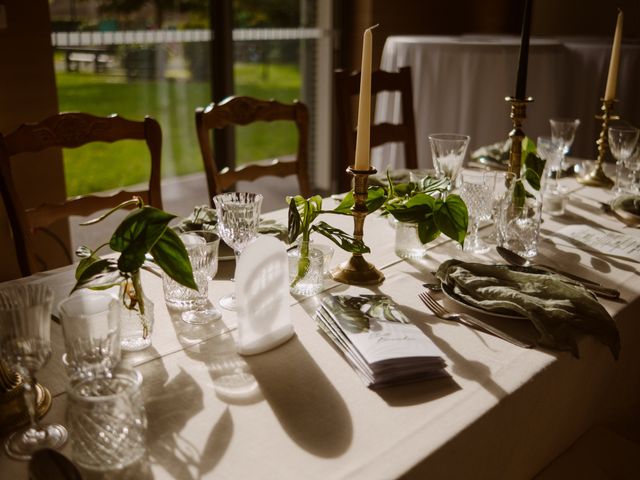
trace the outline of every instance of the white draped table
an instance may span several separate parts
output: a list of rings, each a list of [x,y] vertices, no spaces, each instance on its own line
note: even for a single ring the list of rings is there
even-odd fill
[[[565,216],[544,219],[539,259],[621,289],[622,301],[601,301],[615,319],[622,338],[620,361],[614,361],[608,349],[588,336],[579,340],[580,360],[567,353],[537,349],[526,350],[489,335],[435,317],[420,302],[417,295],[440,262],[452,257],[483,261],[498,261],[494,253],[476,258],[459,251],[451,241],[436,241],[425,260],[410,262],[400,260],[393,254],[394,234],[386,219],[374,215],[367,219],[364,235],[373,252],[367,257],[385,272],[386,280],[380,287],[368,289],[327,282],[324,293],[379,292],[391,296],[408,316],[443,350],[451,377],[376,391],[368,390],[340,354],[316,328],[312,315],[321,298],[291,299],[290,313],[297,335],[281,347],[261,355],[241,357],[234,352],[234,314],[224,311],[223,322],[209,326],[188,326],[164,305],[160,280],[145,272],[144,289],[155,304],[153,347],[141,353],[125,355],[124,361],[138,367],[144,376],[143,389],[149,423],[148,458],[129,473],[129,478],[228,479],[253,478],[280,479],[388,479],[407,474],[409,478],[531,478],[592,425],[615,423],[640,407],[640,327],[637,316],[640,305],[639,263],[628,258],[588,252],[556,233],[566,224],[580,223],[594,225],[640,238],[640,230],[625,227],[612,217],[601,213],[597,200],[606,200],[610,193],[569,182],[574,191]],[[53,323],[54,356],[39,377],[54,395],[53,406],[45,420],[63,422],[66,402],[60,327]],[[22,280],[51,284],[60,299],[72,283],[72,268],[64,268]],[[222,262],[219,276],[210,285],[210,300],[215,301],[232,290],[232,262]],[[0,478],[26,478],[26,464],[0,456]],[[515,334],[533,337],[532,327],[524,321],[488,319]],[[350,218],[338,216],[324,219],[349,229]],[[337,251],[333,263],[346,259],[346,253]],[[284,221],[286,212],[278,211],[274,216]]]
[[[411,66],[418,156],[418,163],[421,168],[432,168],[428,137],[432,133],[454,132],[471,135],[470,151],[481,146],[504,140],[512,127],[509,118],[510,106],[503,98],[514,94],[520,39],[514,36],[465,35],[461,36],[392,36],[387,38],[382,55],[380,69],[396,72],[402,66]],[[531,40],[528,71],[527,92],[535,101],[528,106],[524,131],[534,139],[541,135],[550,136],[549,118],[554,116],[575,117],[582,121],[574,142],[573,155],[594,159],[600,126],[594,118],[600,107],[599,97],[604,94],[611,44],[608,38],[535,38]],[[640,124],[640,94],[636,86],[640,73],[640,44],[622,44],[616,112],[631,123]],[[395,93],[382,93],[377,97],[375,121],[396,123],[401,120],[400,97]],[[389,144],[373,150],[372,161],[378,169],[404,167],[404,153],[401,144]]]

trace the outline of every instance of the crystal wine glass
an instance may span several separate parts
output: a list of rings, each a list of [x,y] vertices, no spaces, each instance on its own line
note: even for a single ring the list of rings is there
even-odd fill
[[[459,134],[445,134],[433,134],[429,136],[433,162],[436,172],[438,178],[447,178],[450,182],[449,190],[455,188],[455,183],[458,175],[462,167],[467,148],[471,136]]]
[[[259,194],[243,192],[231,192],[217,195],[213,198],[218,217],[218,234],[234,251],[237,267],[242,250],[257,237],[260,213],[263,196]],[[220,305],[229,310],[236,310],[235,294],[224,296],[220,301]]]
[[[480,254],[488,252],[491,247],[479,238],[478,233],[480,221],[491,219],[493,192],[495,187],[496,173],[489,171],[477,171],[469,170],[461,173],[462,183],[460,190],[460,195],[467,205],[470,221],[470,227],[469,234],[465,240],[464,245],[464,251]]]
[[[24,380],[23,389],[30,422],[28,426],[14,432],[5,443],[5,451],[11,458],[28,461],[36,450],[44,448],[60,448],[66,441],[68,436],[67,431],[63,426],[55,424],[39,424],[37,420],[37,382],[34,374],[47,362],[51,355],[50,334],[50,320],[53,297],[52,291],[44,285],[16,285],[0,290],[0,351],[6,366],[11,370],[20,374]]]
[[[547,178],[552,180],[553,183],[546,185],[546,190],[553,192],[560,192],[559,179],[559,175],[562,168],[562,161],[564,153],[564,145],[560,144],[549,137],[538,137],[536,146],[538,154],[542,159],[546,160],[545,170],[548,172]]]
[[[574,140],[577,128],[580,124],[580,120],[575,118],[551,118],[550,121],[552,141],[562,149],[562,154],[560,166],[560,169],[565,168],[565,159],[570,150]]]
[[[610,150],[619,165],[623,164],[633,172],[633,184],[637,194],[639,188],[638,184],[640,169],[640,159],[633,153],[637,143],[640,131],[634,126],[627,124],[621,124],[621,125],[609,127],[608,132],[608,139]]]

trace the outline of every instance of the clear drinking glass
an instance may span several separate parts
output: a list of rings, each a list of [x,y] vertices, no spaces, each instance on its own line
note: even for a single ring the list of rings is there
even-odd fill
[[[631,170],[633,175],[633,179],[631,187],[638,193],[640,188],[638,184],[639,180],[640,164],[640,159],[638,155],[634,155],[634,151],[638,140],[639,131],[635,126],[624,123],[619,125],[609,127],[608,132],[608,139],[610,150],[616,160],[618,165],[622,164]]]
[[[324,253],[320,250],[310,245],[309,250],[309,266],[305,275],[297,281],[295,285],[290,287],[290,292],[297,295],[308,296],[315,295],[321,291],[323,286],[324,270]],[[289,275],[290,285],[297,276],[300,256],[299,248],[296,248],[288,252]]]
[[[118,300],[107,292],[95,291],[83,289],[60,302],[58,309],[60,315],[66,351],[64,358],[64,362],[70,375],[89,376],[104,372],[108,372],[119,363],[121,355],[120,340],[120,318],[118,309],[111,308],[111,303]]]
[[[564,213],[564,205],[566,198],[567,191],[559,183],[559,174],[563,167],[562,162],[564,148],[561,144],[555,143],[551,137],[538,137],[537,142],[537,151],[539,156],[546,161],[545,167],[546,177],[544,182],[543,207],[546,212],[553,215],[560,215]]]
[[[580,120],[575,118],[552,118],[549,120],[550,124],[552,141],[562,149],[562,156],[560,168],[564,168],[566,156],[569,152],[573,143],[577,129],[580,124]]]
[[[418,234],[418,227],[417,223],[401,222],[394,219],[395,237],[395,242],[394,251],[400,258],[411,259],[423,258],[427,253],[427,245],[422,243]]]
[[[141,459],[146,451],[146,433],[147,421],[141,393],[142,376],[135,370],[119,367],[108,376],[103,375],[89,378],[80,378],[71,382],[68,391],[68,399],[66,417],[70,432],[72,460],[85,469],[100,471],[120,469],[132,464]]]
[[[33,285],[16,285],[0,290],[0,351],[6,366],[22,376],[24,381],[23,389],[30,422],[28,426],[14,432],[5,442],[5,450],[9,457],[20,460],[29,460],[36,450],[44,448],[60,448],[67,440],[67,431],[63,426],[55,424],[40,424],[37,420],[36,410],[37,395],[35,374],[47,362],[51,355],[50,334],[50,323],[53,295],[49,288],[41,284]]]
[[[460,190],[460,195],[465,202],[467,206],[469,214],[469,234],[466,238],[464,244],[464,250],[473,253],[486,253],[490,249],[489,245],[480,239],[478,232],[480,221],[491,219],[493,193],[495,186],[496,177],[495,172],[467,170],[461,173],[462,183]]]
[[[237,267],[242,250],[258,236],[258,230],[260,213],[263,196],[259,194],[244,192],[231,192],[217,195],[213,198],[218,216],[218,234],[234,251]],[[236,310],[235,294],[224,296],[220,301],[220,305],[229,310]]]
[[[459,134],[442,133],[429,135],[433,163],[438,178],[446,177],[451,181],[450,189],[455,188],[455,183],[458,175],[461,169],[469,142],[471,136]]]

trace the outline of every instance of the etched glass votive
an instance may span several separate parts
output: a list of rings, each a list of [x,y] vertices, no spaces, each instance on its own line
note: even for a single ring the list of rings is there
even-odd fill
[[[418,233],[418,225],[415,223],[395,221],[395,253],[401,258],[407,259],[410,258],[423,258],[427,252],[427,246],[421,242]]]
[[[321,291],[323,286],[324,268],[324,255],[322,251],[310,245],[309,250],[309,259],[310,261],[308,269],[304,276],[296,281],[295,280],[298,274],[300,255],[299,249],[297,248],[288,252],[289,264],[290,292],[297,295],[308,296],[315,295]]]
[[[70,434],[72,459],[80,466],[89,470],[100,471],[116,470],[129,466],[142,458],[146,450],[146,433],[147,421],[141,393],[142,375],[135,370],[120,367],[113,370],[112,374],[74,380],[69,386],[66,419]]]

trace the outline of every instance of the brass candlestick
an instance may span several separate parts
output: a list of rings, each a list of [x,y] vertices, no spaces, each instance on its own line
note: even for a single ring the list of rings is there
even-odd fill
[[[28,412],[24,401],[23,388],[23,378],[18,374],[12,373],[7,370],[4,365],[0,361],[0,433],[5,433],[14,430],[23,425],[28,424],[29,420]],[[51,406],[51,396],[48,390],[39,384],[36,384],[36,414],[39,418],[45,415]]]
[[[354,285],[376,285],[382,283],[384,279],[384,274],[373,265],[366,261],[362,255],[363,254],[353,253],[350,259],[340,265],[331,271],[331,275],[334,280],[342,283]],[[354,237],[359,240],[363,240],[363,232],[364,222],[368,213],[366,202],[368,191],[368,176],[376,173],[376,169],[372,167],[368,170],[356,170],[350,166],[347,169],[347,173],[354,176],[354,204],[351,209],[354,220]]]
[[[606,175],[602,167],[608,147],[608,131],[610,121],[619,119],[619,116],[612,114],[614,104],[617,100],[608,100],[601,98],[602,104],[601,109],[603,113],[594,117],[602,122],[602,127],[599,137],[596,141],[598,152],[598,156],[593,170],[583,177],[578,178],[579,182],[585,185],[599,187],[612,188],[614,184],[613,180]]]
[[[510,118],[513,124],[513,128],[509,134],[511,141],[510,151],[509,172],[514,173],[517,179],[520,177],[521,167],[522,141],[525,137],[525,134],[521,127],[526,117],[526,105],[534,100],[531,96],[524,99],[518,99],[514,97],[505,97],[505,101],[510,102],[511,106]]]

